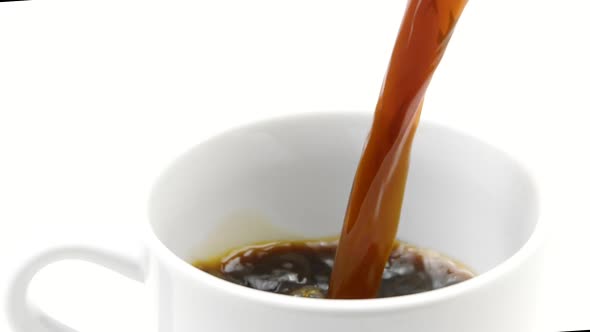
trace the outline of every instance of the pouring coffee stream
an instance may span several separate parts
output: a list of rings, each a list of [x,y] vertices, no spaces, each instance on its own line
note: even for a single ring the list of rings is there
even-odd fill
[[[410,0],[398,35],[376,110],[371,130],[356,173],[337,250],[328,293],[328,298],[341,299],[359,299],[376,297],[380,288],[383,271],[394,245],[402,206],[413,138],[418,124],[425,93],[434,72],[441,60],[457,21],[468,0]]]
[[[442,57],[450,39],[457,20],[468,0],[410,0],[399,32],[374,116],[372,127],[355,176],[339,241],[331,241],[329,245],[320,241],[259,243],[236,249],[224,256],[194,264],[201,269],[226,280],[250,288],[287,295],[341,299],[360,299],[406,295],[442,288],[471,278],[473,273],[456,262],[413,246],[395,240],[402,206],[413,138],[418,126],[425,93],[432,76]]]

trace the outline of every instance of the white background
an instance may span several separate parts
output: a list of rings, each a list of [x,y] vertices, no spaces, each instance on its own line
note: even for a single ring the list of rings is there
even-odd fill
[[[27,2],[0,3],[0,265],[0,285],[3,291],[13,268],[31,253],[55,242],[89,233],[97,239],[132,239],[134,226],[144,221],[145,203],[149,187],[160,170],[177,155],[204,138],[239,124],[289,113],[322,110],[373,110],[406,0],[301,0],[297,1],[229,0],[206,1],[184,0],[100,0],[35,0]],[[546,262],[545,313],[539,317],[549,331],[589,329],[588,299],[590,292],[588,254],[590,250],[589,185],[590,102],[588,98],[590,67],[590,2],[583,0],[471,0],[428,94],[423,116],[478,136],[514,154],[533,166],[541,178],[544,199],[542,216],[552,224],[552,236]],[[32,296],[49,311],[83,332],[126,331],[152,331],[148,307],[141,286],[89,265],[67,262],[54,265],[40,273],[32,288]],[[0,330],[7,330],[4,314],[0,314]]]

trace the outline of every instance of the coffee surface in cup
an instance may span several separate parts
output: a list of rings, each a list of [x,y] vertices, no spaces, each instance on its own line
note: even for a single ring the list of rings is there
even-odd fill
[[[244,247],[219,258],[194,264],[195,266],[208,273],[236,284],[263,291],[309,298],[325,298],[329,290],[329,284],[337,245],[337,241],[310,241],[308,242],[275,242]],[[377,297],[391,297],[419,293],[441,288],[461,282],[473,277],[473,273],[459,263],[432,251],[425,250],[403,243],[396,243],[381,275],[381,282]]]

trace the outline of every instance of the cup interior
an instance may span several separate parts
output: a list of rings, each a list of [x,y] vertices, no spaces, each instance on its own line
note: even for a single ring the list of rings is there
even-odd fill
[[[333,113],[304,115],[272,120],[232,130],[198,145],[174,162],[159,179],[152,193],[149,208],[149,217],[153,232],[168,249],[188,263],[222,254],[233,248],[262,241],[323,238],[337,236],[340,231],[354,174],[372,119],[370,114]],[[413,244],[438,251],[461,261],[480,273],[490,270],[517,252],[533,234],[538,218],[538,204],[536,187],[527,171],[503,152],[474,138],[435,124],[422,122],[416,134],[398,238]]]

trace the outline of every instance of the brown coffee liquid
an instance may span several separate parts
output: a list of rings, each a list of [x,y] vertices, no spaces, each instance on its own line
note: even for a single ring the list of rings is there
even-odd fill
[[[276,242],[245,247],[220,258],[195,264],[199,269],[236,284],[267,292],[311,298],[325,298],[328,294],[330,278],[337,246],[335,241],[316,241],[312,242]],[[473,277],[471,272],[457,263],[434,252],[419,249],[399,242],[390,254],[383,270],[380,275],[380,285],[376,297],[389,297],[419,293],[452,285]]]
[[[412,142],[419,118],[425,92],[433,74],[440,61],[453,32],[454,27],[468,0],[410,0],[401,26],[376,110],[371,131],[356,173],[335,260],[328,297],[338,299],[353,299],[374,298],[379,294],[382,274],[392,251],[392,241],[396,236],[405,188]]]
[[[468,0],[410,0],[401,26],[375,113],[371,130],[356,173],[338,246],[324,243],[277,243],[248,247],[223,259],[195,264],[201,269],[235,283],[261,290],[307,297],[326,297],[336,299],[360,299],[411,294],[443,287],[470,278],[472,274],[451,261],[440,256],[405,245],[394,245],[401,211],[413,137],[418,124],[425,92],[450,39],[457,20]]]

